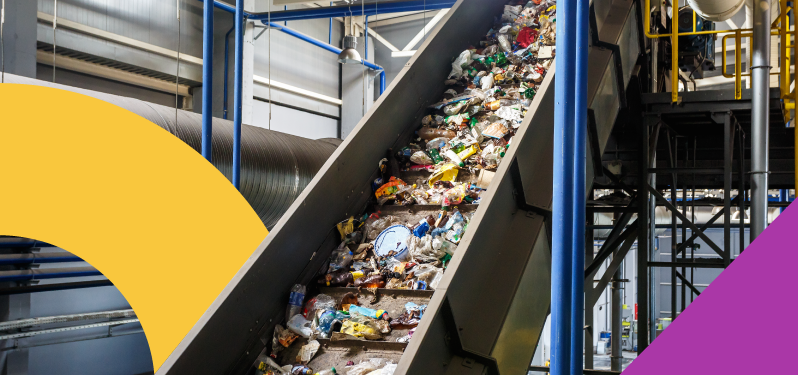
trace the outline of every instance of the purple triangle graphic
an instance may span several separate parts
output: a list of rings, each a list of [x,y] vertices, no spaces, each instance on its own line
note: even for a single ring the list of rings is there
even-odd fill
[[[725,270],[695,300],[622,374],[626,375],[721,374],[727,375],[774,374],[798,374],[793,358],[798,348],[798,324],[792,320],[798,308],[798,208],[789,207]]]

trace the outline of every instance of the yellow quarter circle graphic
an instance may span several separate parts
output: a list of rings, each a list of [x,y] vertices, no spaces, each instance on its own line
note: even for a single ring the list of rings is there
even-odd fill
[[[144,118],[108,103],[72,92],[37,86],[2,84],[0,88],[0,164],[5,177],[0,189],[3,211],[0,217],[0,234],[32,238],[59,246],[84,259],[110,279],[129,302],[140,320],[150,346],[156,371],[267,235],[267,230],[251,207],[224,176],[198,153],[180,140]]]

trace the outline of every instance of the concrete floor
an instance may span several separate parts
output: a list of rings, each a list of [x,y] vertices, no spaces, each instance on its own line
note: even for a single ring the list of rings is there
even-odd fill
[[[594,354],[594,369],[603,370],[611,370],[611,360],[610,355],[602,355]],[[635,352],[624,351],[623,353],[622,370],[625,370],[628,365],[637,357],[637,353]]]
[[[593,368],[597,370],[611,370],[611,360],[610,355],[605,355],[593,354],[594,364]],[[637,353],[633,352],[623,351],[622,371],[626,369],[631,362],[637,357]],[[529,371],[527,375],[538,375],[543,373],[537,372]]]

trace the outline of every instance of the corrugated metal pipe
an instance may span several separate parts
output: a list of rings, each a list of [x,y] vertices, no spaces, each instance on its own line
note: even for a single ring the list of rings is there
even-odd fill
[[[251,205],[266,226],[270,230],[307,185],[336,148],[340,141],[336,139],[312,140],[252,126],[244,125],[242,129],[241,162],[241,193]],[[58,88],[90,96],[124,108],[143,117],[168,131],[182,140],[198,152],[201,150],[201,114],[180,110],[175,124],[175,109],[135,99],[66,86],[10,74],[6,74],[6,83],[28,84]],[[212,163],[230,180],[232,173],[233,126],[231,121],[213,118],[213,126]]]

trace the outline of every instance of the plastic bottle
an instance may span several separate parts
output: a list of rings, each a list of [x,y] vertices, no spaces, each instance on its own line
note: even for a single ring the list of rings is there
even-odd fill
[[[436,164],[444,161],[444,160],[440,155],[438,149],[434,149],[434,148],[429,151],[429,153],[431,158],[434,163]]]
[[[370,275],[360,278],[355,281],[355,287],[374,288],[383,288],[386,283],[382,275],[380,274],[373,274],[375,275]]]
[[[494,83],[494,75],[495,74],[491,73],[489,75],[481,79],[482,89],[483,90],[487,90],[493,87]]]
[[[306,287],[300,284],[296,284],[291,290],[289,301],[286,312],[286,319],[289,319],[295,315],[301,314],[305,295],[306,291]]]
[[[452,162],[460,167],[464,167],[464,164],[462,160],[453,150],[449,149],[443,154],[448,158],[452,161]]]
[[[336,375],[337,373],[336,369],[333,366],[331,369],[327,370],[322,370],[320,371],[313,375]]]
[[[418,136],[422,139],[427,140],[431,140],[436,138],[443,137],[449,139],[456,137],[456,133],[450,130],[438,128],[422,127],[418,132]]]
[[[313,373],[312,369],[308,368],[307,366],[301,365],[297,365],[292,368],[291,375],[312,375]]]
[[[375,319],[383,319],[387,320],[389,314],[384,310],[376,310],[363,307],[355,305],[350,305],[349,314],[356,313]]]

